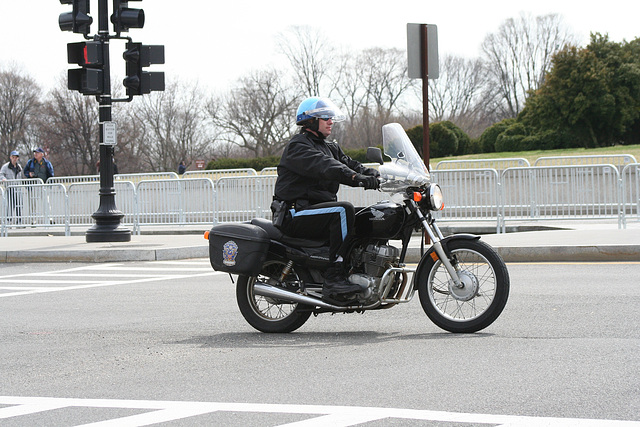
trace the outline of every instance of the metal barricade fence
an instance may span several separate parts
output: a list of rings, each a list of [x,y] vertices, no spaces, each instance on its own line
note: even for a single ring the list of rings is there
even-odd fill
[[[6,188],[10,186],[25,185],[38,184],[42,184],[44,183],[42,179],[38,178],[28,178],[26,179],[20,179],[14,180],[12,179],[8,180],[0,181],[0,187]]]
[[[621,154],[619,155],[594,155],[572,156],[550,156],[537,158],[533,166],[560,166],[583,165],[608,164],[616,166],[616,167],[620,173],[626,165],[636,163],[637,162],[634,156],[629,154]]]
[[[272,200],[277,176],[271,175],[258,176],[252,177],[225,177],[221,178],[216,182],[215,187],[219,203],[217,204],[216,219],[217,223],[250,221],[253,218],[271,218],[271,212],[270,207]]]
[[[178,179],[179,179],[178,173],[172,172],[157,172],[155,173],[141,173],[119,174],[114,175],[114,181],[128,181],[133,182],[136,186],[140,181],[151,180]]]
[[[4,201],[0,202],[1,211],[0,214],[0,236],[7,236],[8,227],[15,226],[23,226],[24,222],[22,217],[24,210],[25,197],[24,196],[25,190],[18,186],[27,186],[33,184],[44,184],[41,178],[28,178],[26,179],[12,179],[0,181],[0,187],[3,191],[4,197]]]
[[[268,167],[264,168],[257,173],[260,175],[277,175],[277,167]]]
[[[494,159],[484,159],[462,160],[447,160],[441,161],[436,164],[435,170],[468,169],[490,169],[503,170],[512,167],[529,167],[531,166],[528,160],[524,158],[496,158]]]
[[[344,185],[340,185],[337,197],[339,201],[347,201],[351,203],[356,207],[366,207],[383,200],[389,200],[391,195],[375,190],[365,190],[360,187],[352,187]]]
[[[47,180],[47,183],[51,184],[56,183],[61,183],[67,187],[71,184],[77,183],[94,182],[99,182],[100,178],[99,175],[84,175],[80,176],[70,176],[56,177],[52,177]]]
[[[437,183],[443,191],[445,209],[435,213],[435,217],[441,221],[496,221],[496,231],[499,232],[500,220],[500,204],[501,192],[498,172],[494,169],[486,168],[486,169],[441,170],[432,172],[432,182]]]
[[[258,175],[256,171],[252,168],[237,168],[235,169],[205,170],[199,171],[188,171],[183,174],[183,178],[208,178],[215,182],[219,179],[223,177],[234,176],[254,176]]]
[[[640,163],[626,165],[621,175],[614,164],[591,165],[515,167],[506,169],[500,173],[493,169],[436,170],[432,174],[433,180],[442,187],[445,198],[445,210],[436,214],[440,221],[497,221],[497,232],[505,232],[505,222],[514,220],[575,219],[581,220],[618,218],[619,228],[626,228],[626,215],[640,221]],[[209,178],[184,178],[141,181],[136,188],[133,183],[124,181],[115,182],[117,206],[125,215],[122,223],[134,225],[134,231],[140,234],[140,225],[195,224],[247,221],[255,217],[271,218],[270,206],[277,176],[272,174],[248,176],[222,177],[215,183]],[[70,234],[69,225],[93,225],[91,215],[97,210],[99,202],[99,183],[70,183],[67,190],[62,183],[34,184],[37,180],[4,181],[0,187],[0,236],[6,236],[9,229],[24,226],[43,228],[64,227],[65,234]],[[340,200],[348,200],[358,207],[364,207],[389,198],[389,194],[353,187],[341,186],[338,196]]]
[[[1,185],[0,188],[0,237],[6,237],[6,222],[10,217],[9,211],[7,213],[8,206],[8,202],[5,196],[5,190]]]
[[[4,223],[4,235],[7,235],[7,229],[19,227],[44,228],[63,227],[66,235],[70,235],[68,211],[68,201],[65,187],[61,184],[18,184],[12,183],[6,186],[3,214],[5,218]]]
[[[585,220],[590,219],[618,218],[619,227],[622,227],[621,190],[618,169],[613,165],[591,165],[587,166],[572,166],[517,168],[509,168],[502,172],[501,183],[503,197],[501,218],[508,220],[573,219]]]
[[[215,222],[215,193],[213,183],[209,178],[196,178],[192,179],[158,180],[147,180],[139,182],[136,188],[138,198],[139,216],[139,225],[160,225],[173,224],[180,225],[205,223],[209,225]]]
[[[190,178],[181,180],[181,193],[183,209],[183,222],[186,224],[205,224],[209,225],[213,224],[215,220],[216,202],[216,194],[214,184],[212,180],[208,178]]]
[[[91,215],[96,212],[99,207],[100,199],[99,192],[100,184],[89,182],[70,183],[67,189],[69,204],[69,222],[71,226],[85,225],[90,226],[95,223]],[[115,202],[117,207],[124,215],[121,221],[123,224],[132,225],[134,234],[139,234],[138,215],[137,196],[134,184],[131,182],[124,181],[114,183],[115,195]]]
[[[626,220],[627,216],[631,217],[635,217],[636,221],[640,221],[640,163],[634,163],[625,166],[621,175],[622,189],[622,206],[624,225],[626,229]]]

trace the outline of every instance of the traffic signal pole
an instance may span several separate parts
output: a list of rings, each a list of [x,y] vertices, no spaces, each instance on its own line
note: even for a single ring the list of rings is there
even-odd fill
[[[96,96],[99,103],[100,180],[99,199],[99,208],[92,216],[96,223],[86,231],[86,242],[129,242],[131,238],[131,231],[121,225],[121,219],[125,216],[116,206],[115,200],[114,173],[113,161],[115,141],[105,141],[105,133],[113,131],[112,112],[109,49],[109,25],[108,0],[99,0],[99,31],[97,37],[102,46],[103,58],[103,93]]]
[[[86,231],[86,242],[127,242],[131,240],[131,231],[121,225],[124,214],[117,209],[115,201],[114,172],[113,156],[117,138],[116,126],[112,119],[112,103],[117,102],[131,102],[134,96],[148,94],[152,91],[161,91],[165,89],[163,72],[154,72],[144,71],[144,67],[164,63],[164,45],[146,46],[135,42],[129,37],[120,36],[122,32],[127,32],[131,28],[140,28],[144,26],[145,17],[143,9],[128,8],[129,1],[143,1],[141,0],[98,0],[99,11],[98,16],[99,31],[95,36],[89,37],[90,29],[93,19],[90,15],[90,0],[59,0],[61,4],[73,5],[71,11],[60,14],[58,21],[61,30],[82,34],[87,41],[78,43],[68,43],[67,48],[68,62],[81,67],[68,70],[68,89],[78,91],[84,95],[95,95],[99,105],[99,140],[100,170],[99,209],[91,215],[96,223]],[[111,39],[128,39],[127,50],[123,56],[126,62],[127,78],[122,82],[127,90],[127,98],[113,99],[111,94],[109,44]],[[115,35],[109,35],[109,1],[113,1],[113,14],[110,19],[114,26]]]

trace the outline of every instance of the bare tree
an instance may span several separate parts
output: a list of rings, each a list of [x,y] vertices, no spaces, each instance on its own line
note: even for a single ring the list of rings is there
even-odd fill
[[[289,61],[299,88],[305,96],[321,96],[323,84],[334,60],[333,50],[329,45],[326,37],[319,29],[306,26],[292,26],[277,36],[278,50],[285,55]]]
[[[99,157],[99,135],[98,104],[94,97],[85,96],[77,92],[68,90],[66,79],[61,76],[56,87],[48,95],[46,100],[41,109],[42,113],[38,121],[40,144],[46,147],[48,155],[54,166],[57,175],[80,175],[97,173],[95,167]]]
[[[453,122],[471,136],[479,136],[486,126],[494,122],[497,96],[488,89],[490,80],[489,80],[482,59],[470,59],[449,55],[445,55],[440,61],[440,77],[429,81],[429,108],[430,118],[433,122],[448,120]],[[416,85],[414,92],[419,100],[423,97],[421,85]]]
[[[368,99],[368,95],[367,91],[360,83],[358,74],[359,72],[357,65],[359,58],[357,54],[351,51],[347,51],[340,55],[334,69],[330,76],[330,80],[332,89],[329,94],[345,113],[347,117],[348,122],[352,122],[359,111],[367,105]]]
[[[407,70],[406,53],[399,49],[391,49],[372,48],[363,51],[356,55],[350,54],[343,56],[338,69],[334,76],[334,93],[341,104],[346,109],[349,120],[343,128],[336,128],[335,136],[340,139],[344,139],[345,146],[362,147],[376,141],[380,141],[382,125],[389,122],[391,117],[400,115],[403,106],[402,102],[413,83],[408,77]]]
[[[362,51],[359,63],[359,80],[368,93],[369,105],[374,108],[381,119],[386,122],[393,112],[399,108],[403,96],[413,83],[408,77],[406,55],[405,51],[394,48],[389,49],[373,48]]]
[[[25,152],[30,152],[33,147],[33,133],[30,127],[36,115],[39,105],[39,97],[41,89],[33,79],[15,67],[0,70],[0,156],[8,156],[9,152],[15,149]]]
[[[529,15],[522,14],[518,19],[508,18],[499,28],[497,32],[487,35],[482,45],[482,50],[486,61],[487,71],[492,78],[497,92],[503,100],[503,112],[505,117],[516,117],[523,107],[528,92],[539,88],[550,68],[552,56],[569,44],[574,43],[574,38],[564,26],[560,16],[553,14],[533,18]]]
[[[138,127],[130,125],[129,130],[134,133],[135,140],[130,145],[131,150],[144,150],[140,162],[143,171],[174,171],[181,160],[189,164],[194,160],[200,158],[209,158],[211,151],[211,142],[210,127],[206,126],[206,116],[204,106],[204,97],[197,84],[184,84],[173,82],[168,84],[164,92],[155,92],[147,96],[139,97],[130,108],[129,113],[131,122],[139,121]]]
[[[486,84],[486,80],[482,63],[479,59],[467,59],[460,57],[447,55],[440,59],[440,77],[429,81],[429,98],[431,118],[435,121],[452,120],[463,117],[473,110],[480,94]]]
[[[230,91],[226,96],[211,99],[207,107],[208,112],[215,125],[220,131],[219,140],[225,143],[232,143],[251,153],[256,157],[274,155],[278,154],[287,142],[293,130],[296,110],[300,97],[282,82],[282,73],[273,70],[256,71],[238,80],[238,86]]]

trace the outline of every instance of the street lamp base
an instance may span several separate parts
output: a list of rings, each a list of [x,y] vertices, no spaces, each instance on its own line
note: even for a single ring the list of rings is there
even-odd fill
[[[131,242],[131,230],[128,229],[119,225],[114,227],[107,225],[100,225],[96,224],[87,230],[85,237],[87,243],[96,242]]]

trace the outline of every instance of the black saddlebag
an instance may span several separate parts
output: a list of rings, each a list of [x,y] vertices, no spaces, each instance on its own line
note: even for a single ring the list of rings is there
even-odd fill
[[[259,273],[267,254],[270,240],[266,231],[255,225],[242,223],[244,224],[225,224],[214,226],[209,232],[209,252],[210,262],[214,270],[240,275],[254,276]]]

